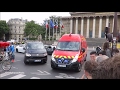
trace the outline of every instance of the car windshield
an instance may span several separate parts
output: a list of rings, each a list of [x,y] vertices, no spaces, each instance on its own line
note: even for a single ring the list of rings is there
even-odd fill
[[[44,49],[44,47],[43,43],[28,43],[27,45],[27,49]]]
[[[73,42],[69,41],[65,41],[63,42],[59,42],[56,48],[57,50],[61,50],[72,51],[78,51],[80,48],[80,42],[75,42],[71,41]]]

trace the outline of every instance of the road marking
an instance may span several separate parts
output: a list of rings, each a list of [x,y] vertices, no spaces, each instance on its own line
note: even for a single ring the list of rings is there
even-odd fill
[[[6,72],[1,74],[0,73],[0,78],[7,76],[12,74],[13,73]]]
[[[67,73],[59,73],[59,75],[54,77],[59,78],[65,78],[70,79],[74,79],[76,78],[70,75],[65,74]]]
[[[30,74],[42,75],[49,75],[51,74],[46,71],[36,70],[39,72],[33,72]]]
[[[32,79],[41,79],[38,77],[31,77],[33,78],[29,78]]]
[[[17,69],[19,68],[17,68],[12,66],[12,68]]]
[[[65,77],[59,76],[54,76],[57,78],[63,78]]]
[[[42,70],[36,70],[40,72],[41,73],[45,73],[41,71]]]
[[[19,74],[14,76],[10,78],[7,79],[19,79],[26,76],[27,75],[21,74]]]

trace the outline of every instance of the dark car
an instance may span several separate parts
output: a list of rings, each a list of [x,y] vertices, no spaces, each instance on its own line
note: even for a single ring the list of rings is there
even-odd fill
[[[50,45],[46,48],[47,52],[48,55],[52,55],[52,54],[55,49],[56,48],[51,45]]]
[[[41,42],[27,42],[25,48],[24,47],[25,50],[24,63],[27,64],[30,62],[37,62],[46,63],[47,61],[47,52],[45,48],[43,43]]]

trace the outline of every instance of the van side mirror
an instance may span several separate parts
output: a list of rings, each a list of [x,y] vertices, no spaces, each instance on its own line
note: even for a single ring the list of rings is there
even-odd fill
[[[82,52],[84,53],[85,52],[85,48],[82,48],[81,51]]]
[[[53,47],[53,51],[57,48]]]

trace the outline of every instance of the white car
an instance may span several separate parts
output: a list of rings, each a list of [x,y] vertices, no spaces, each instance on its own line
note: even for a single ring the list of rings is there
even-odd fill
[[[17,46],[16,47],[16,52],[21,53],[25,53],[24,46],[25,48],[25,44],[21,44]]]

